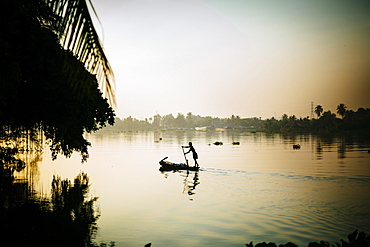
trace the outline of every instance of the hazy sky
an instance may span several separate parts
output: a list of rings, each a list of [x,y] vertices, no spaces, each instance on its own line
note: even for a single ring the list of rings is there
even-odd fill
[[[151,117],[157,113],[161,115],[191,112],[196,115],[220,117],[229,117],[233,114],[245,117],[280,118],[283,113],[304,117],[310,115],[311,103],[323,105],[324,110],[334,110],[339,103],[345,103],[349,109],[356,110],[360,107],[370,107],[370,1],[364,0],[225,0],[92,0],[101,22],[97,27],[98,32],[103,34],[103,44],[116,76],[117,117],[123,118],[130,115],[139,119]]]

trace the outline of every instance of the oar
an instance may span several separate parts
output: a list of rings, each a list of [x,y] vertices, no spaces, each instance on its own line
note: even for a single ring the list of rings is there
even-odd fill
[[[181,145],[182,149],[186,163],[187,166],[189,166],[188,163],[188,161],[185,154],[183,146],[182,147]]]

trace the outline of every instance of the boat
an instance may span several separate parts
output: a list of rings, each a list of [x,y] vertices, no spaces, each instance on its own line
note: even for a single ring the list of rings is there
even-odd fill
[[[199,167],[194,166],[190,166],[184,163],[175,163],[168,161],[164,161],[169,157],[166,157],[160,161],[159,162],[160,166],[161,166],[159,170],[162,171],[169,171],[184,170],[199,171]]]

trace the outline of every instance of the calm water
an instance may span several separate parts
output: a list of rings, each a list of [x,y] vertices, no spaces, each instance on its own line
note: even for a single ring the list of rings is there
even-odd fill
[[[53,175],[57,174],[64,178],[72,179],[81,171],[86,172],[90,178],[92,196],[97,196],[100,213],[98,241],[115,241],[116,246],[143,246],[151,241],[152,246],[243,246],[251,241],[255,242],[270,241],[280,244],[290,241],[304,247],[311,241],[325,240],[334,243],[356,229],[370,233],[370,227],[370,140],[359,136],[345,137],[319,137],[310,135],[284,136],[276,134],[221,132],[189,132],[98,133],[88,137],[93,146],[90,150],[90,158],[86,164],[80,164],[80,157],[76,154],[70,159],[59,157],[54,163],[50,159],[50,152],[46,151],[34,177],[39,190],[48,193]],[[158,161],[167,156],[171,162],[185,162],[180,145],[185,145],[191,140],[199,155],[199,163],[202,168],[199,172],[160,172]],[[293,150],[292,145],[296,143],[301,145],[301,150]],[[223,146],[212,145],[216,141],[223,141]],[[231,145],[235,141],[239,141],[241,145]]]

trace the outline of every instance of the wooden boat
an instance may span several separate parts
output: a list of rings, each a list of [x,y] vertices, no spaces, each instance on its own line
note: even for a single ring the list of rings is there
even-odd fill
[[[193,166],[188,166],[187,164],[183,163],[174,163],[167,161],[164,160],[168,158],[169,157],[166,157],[160,161],[159,162],[160,166],[161,166],[159,170],[162,171],[168,171],[185,170],[198,171],[199,169],[199,167]]]

